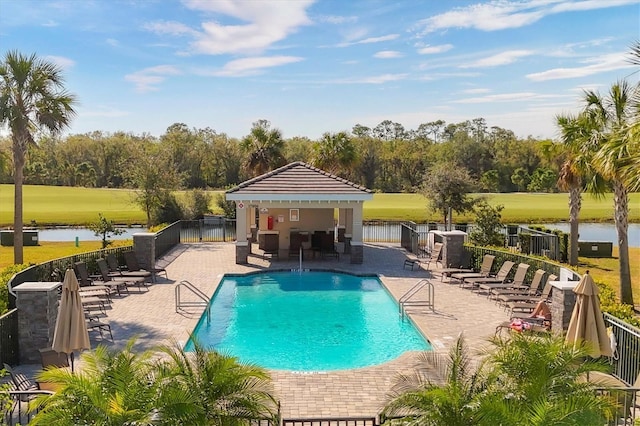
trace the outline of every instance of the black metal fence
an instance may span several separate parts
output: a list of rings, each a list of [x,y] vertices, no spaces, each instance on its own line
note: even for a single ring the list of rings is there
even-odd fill
[[[353,417],[351,418],[348,417],[344,418],[326,418],[304,419],[283,419],[282,426],[379,426],[380,424],[375,417]]]
[[[19,361],[18,328],[18,312],[15,308],[0,316],[0,366],[4,363],[11,365],[16,365]]]
[[[560,238],[555,234],[534,229],[524,226],[518,226],[518,242],[520,251],[525,254],[533,254],[547,257],[554,260],[561,260],[560,253]]]
[[[523,255],[537,255],[560,261],[563,257],[561,253],[561,242],[559,236],[555,234],[529,228],[525,226],[511,225],[506,225],[503,229],[506,247],[515,249]],[[424,251],[419,248],[428,247],[428,236],[430,230],[444,230],[444,225],[432,223],[424,224],[417,224],[413,222],[398,222],[400,239],[396,240],[407,250],[417,255]],[[395,235],[396,222],[383,222],[388,228],[385,235]],[[455,229],[469,233],[474,226],[470,224],[456,224]],[[365,234],[366,235],[368,223],[364,222]],[[375,240],[368,240],[364,241],[379,242]],[[378,227],[384,226],[379,223]],[[389,242],[396,242],[395,239]]]
[[[156,259],[168,252],[171,248],[180,243],[180,238],[182,226],[182,221],[177,221],[166,227],[156,233],[155,248],[155,257]]]
[[[56,259],[36,265],[32,266],[17,273],[7,284],[10,291],[8,304],[10,308],[15,308],[15,297],[11,294],[11,290],[18,285],[26,282],[49,281],[58,279],[57,274],[58,271],[63,271],[72,266],[76,262],[86,262],[90,274],[94,274],[98,272],[98,267],[96,261],[99,258],[104,258],[111,253],[115,254],[120,264],[124,264],[122,252],[133,250],[133,246],[120,246],[122,247],[110,248],[77,254],[70,256]]]
[[[17,390],[10,390],[8,394],[11,401],[10,404],[0,418],[3,422],[3,425],[11,426],[28,425],[41,408],[34,403],[34,398],[44,395],[52,395],[54,392],[43,390],[39,390],[36,389],[32,390],[21,391]]]
[[[232,241],[236,239],[236,221],[232,219],[222,219],[217,222],[211,222],[203,220],[181,221],[180,242],[221,242]]]

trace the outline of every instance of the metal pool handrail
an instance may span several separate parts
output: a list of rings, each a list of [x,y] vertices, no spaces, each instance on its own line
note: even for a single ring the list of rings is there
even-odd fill
[[[210,323],[210,301],[206,294],[196,287],[188,281],[184,280],[176,285],[175,290],[175,312],[178,313],[184,307],[199,307],[204,306],[207,314],[207,322]],[[193,294],[201,300],[199,301],[183,301],[181,298],[181,289],[182,287],[186,288]]]
[[[406,313],[405,306],[425,306],[431,309],[431,311],[434,311],[434,286],[428,279],[423,279],[418,282],[402,296],[400,297],[399,302],[399,311],[403,319]],[[422,289],[426,286],[428,291],[427,300],[416,300],[410,301],[410,299]]]

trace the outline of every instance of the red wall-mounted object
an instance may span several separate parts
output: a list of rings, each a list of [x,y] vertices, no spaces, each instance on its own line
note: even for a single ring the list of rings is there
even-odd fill
[[[267,229],[269,230],[273,230],[274,220],[273,216],[268,216],[267,221]]]

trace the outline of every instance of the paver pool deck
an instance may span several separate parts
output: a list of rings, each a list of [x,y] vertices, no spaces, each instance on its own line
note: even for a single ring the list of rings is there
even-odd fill
[[[203,307],[187,307],[185,312],[175,313],[175,284],[185,279],[211,297],[225,273],[243,273],[272,269],[298,269],[298,260],[266,260],[256,255],[250,255],[248,265],[235,265],[235,245],[231,243],[200,243],[196,244],[182,244],[172,249],[161,261],[166,265],[168,280],[162,276],[145,292],[139,293],[133,288],[130,295],[115,299],[104,321],[111,324],[115,342],[105,341],[107,345],[121,349],[131,337],[138,337],[135,349],[140,351],[175,341],[184,343],[203,312]],[[376,273],[396,300],[423,278],[430,278],[435,287],[434,310],[411,311],[410,316],[437,351],[447,351],[460,333],[464,333],[467,342],[473,350],[479,350],[488,345],[487,339],[494,334],[495,327],[508,318],[508,313],[485,297],[441,280],[437,270],[433,273],[421,268],[403,268],[407,253],[396,244],[364,244],[364,264],[351,265],[349,255],[341,255],[339,260],[304,260],[303,269],[330,269],[356,273]],[[411,370],[419,354],[413,351],[382,365],[360,369],[331,372],[306,373],[271,370],[275,393],[281,404],[281,414],[284,419],[330,417],[372,417],[380,412],[399,372]],[[197,300],[184,290],[181,295],[188,300]]]

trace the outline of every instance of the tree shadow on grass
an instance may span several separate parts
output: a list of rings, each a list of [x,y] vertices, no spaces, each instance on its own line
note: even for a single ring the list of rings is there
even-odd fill
[[[597,270],[605,272],[612,272],[615,270],[614,269],[606,267],[601,264],[596,263],[592,261],[586,260],[585,261],[584,259],[579,261],[578,265],[579,269],[584,270],[582,269],[593,270]],[[606,259],[618,260],[618,258],[616,257],[611,257]]]

